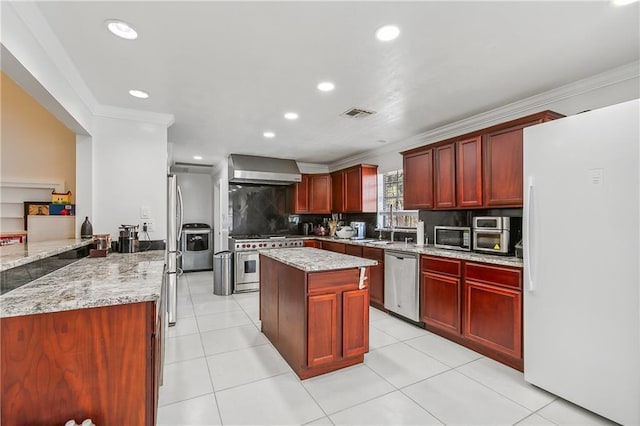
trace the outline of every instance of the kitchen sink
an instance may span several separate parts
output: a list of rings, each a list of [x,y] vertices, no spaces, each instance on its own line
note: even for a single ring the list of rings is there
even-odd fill
[[[379,245],[383,245],[392,244],[392,242],[390,241],[371,241],[370,244]]]

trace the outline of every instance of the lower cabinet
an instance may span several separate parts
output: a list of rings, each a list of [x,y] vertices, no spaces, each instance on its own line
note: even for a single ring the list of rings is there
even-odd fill
[[[346,250],[346,244],[332,241],[323,241],[321,242],[322,246],[322,250],[323,249],[343,254],[345,254]]]
[[[369,259],[375,260],[379,263],[376,266],[370,267],[370,280],[369,284],[370,296],[370,301],[371,305],[384,309],[384,251],[383,249],[368,247],[362,247],[362,257]]]
[[[317,248],[321,248],[321,242],[317,240],[311,239],[306,239],[308,240],[304,240],[304,247],[310,247]]]
[[[338,332],[338,297],[337,293],[330,293],[326,294],[308,296],[308,321],[307,319],[308,349],[307,362],[309,367],[315,367],[320,365],[335,362],[339,357]]]
[[[522,269],[423,255],[421,259],[421,298],[420,305],[421,319],[427,329],[519,370],[523,369],[522,334]]]

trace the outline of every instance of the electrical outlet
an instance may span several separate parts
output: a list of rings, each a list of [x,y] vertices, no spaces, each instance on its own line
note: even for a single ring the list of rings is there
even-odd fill
[[[154,227],[154,223],[153,219],[148,219],[146,220],[147,228],[147,232],[152,232],[156,229]]]
[[[140,222],[140,231],[141,233],[148,232],[153,232],[154,230],[154,223],[153,219],[142,219]]]

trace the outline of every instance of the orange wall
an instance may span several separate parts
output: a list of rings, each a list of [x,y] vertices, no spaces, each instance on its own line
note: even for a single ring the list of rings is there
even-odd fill
[[[57,181],[64,180],[66,189],[75,194],[76,170],[76,135],[3,72],[0,71],[1,124],[0,179],[18,179],[28,181]]]

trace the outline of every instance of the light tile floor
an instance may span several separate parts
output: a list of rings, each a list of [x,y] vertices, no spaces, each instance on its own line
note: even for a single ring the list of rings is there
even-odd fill
[[[301,381],[260,331],[258,292],[221,297],[212,294],[212,272],[197,272],[183,275],[179,287],[177,324],[169,329],[166,341],[164,384],[160,390],[158,424],[163,425],[303,425],[434,425],[438,424],[487,425],[554,425],[612,424],[605,419],[526,383],[521,373],[447,340],[372,308],[370,312],[370,349],[363,364]]]

